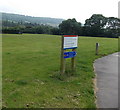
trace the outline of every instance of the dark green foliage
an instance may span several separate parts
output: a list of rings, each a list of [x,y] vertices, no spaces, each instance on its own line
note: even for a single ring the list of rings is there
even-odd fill
[[[15,34],[19,34],[19,29],[12,27],[9,28],[2,28],[2,33],[4,33]]]
[[[119,18],[109,17],[108,19],[107,17],[106,28],[104,30],[104,34],[107,36],[111,35],[111,37],[116,37],[120,36],[120,19]]]
[[[92,16],[92,17],[86,20],[85,23],[85,29],[84,27],[85,30],[83,31],[88,32],[85,34],[92,36],[102,36],[103,32],[103,28],[106,24],[106,18],[105,17],[101,15],[95,15],[97,14],[93,15]]]
[[[81,27],[81,23],[77,22],[75,18],[71,19],[69,19],[62,22],[59,26],[61,34],[73,34],[80,35]]]
[[[2,31],[3,33],[16,34],[25,33],[40,34],[48,34],[59,35],[59,29],[57,27],[53,27],[48,25],[41,25],[35,24],[37,25],[33,24],[27,24],[26,26],[26,24],[22,26],[20,25],[13,27],[9,27],[3,26]]]
[[[90,17],[92,18],[87,19],[85,22],[85,26],[83,28],[83,35],[90,36],[96,36],[100,37],[98,36],[103,37],[101,36],[106,37],[118,37],[120,34],[120,19],[112,17],[107,18],[100,14],[95,14]]]
[[[98,14],[93,14],[90,18],[86,20],[84,26],[81,26],[81,23],[78,22],[74,19],[69,19],[62,22],[59,26],[61,34],[74,34],[86,36],[99,37],[107,37],[118,38],[116,37],[120,36],[120,19],[112,17],[107,17],[109,18],[102,16],[104,15]]]
[[[59,28],[52,28],[51,31],[53,35],[59,35],[60,33],[60,32]]]

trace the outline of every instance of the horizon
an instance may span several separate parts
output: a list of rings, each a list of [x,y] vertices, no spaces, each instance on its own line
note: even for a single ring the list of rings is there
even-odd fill
[[[61,18],[49,17],[37,16],[33,16],[21,14],[15,13],[4,12],[0,12],[1,13],[12,14],[24,16],[33,17],[39,17],[37,18],[41,17],[39,18],[45,18],[58,19],[67,20],[67,19]],[[81,23],[84,25],[85,23],[86,22],[82,23],[83,22],[79,22]],[[70,18],[68,19],[73,19],[74,18]],[[114,16],[110,16],[108,17],[112,17]],[[120,17],[116,17],[114,18],[118,18]],[[75,20],[78,22],[80,21]],[[101,14],[102,15],[104,16],[105,15]],[[88,19],[90,18],[85,18]],[[91,14],[91,16],[92,16],[92,15]],[[107,16],[105,16],[105,17],[106,17]],[[75,17],[75,19],[76,19],[76,18]]]

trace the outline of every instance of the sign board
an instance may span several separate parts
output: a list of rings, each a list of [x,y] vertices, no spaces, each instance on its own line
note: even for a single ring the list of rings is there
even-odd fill
[[[72,49],[77,48],[78,36],[76,35],[64,35],[63,38],[64,36],[64,41],[63,48],[66,49]]]
[[[61,49],[61,59],[60,70],[60,74],[61,74],[65,73],[65,62],[66,58],[71,58],[71,68],[72,72],[75,72],[76,68],[75,70],[75,61],[76,57],[75,57],[77,53],[76,52],[77,44],[78,40],[78,36],[76,35],[63,35],[61,41],[62,41],[61,44],[62,42]],[[71,49],[70,53],[69,51],[68,53],[68,49]]]
[[[76,52],[74,51],[70,52],[64,52],[64,58],[72,58],[76,56]]]

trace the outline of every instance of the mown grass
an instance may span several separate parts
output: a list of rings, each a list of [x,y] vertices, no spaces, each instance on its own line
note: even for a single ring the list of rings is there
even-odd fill
[[[118,39],[107,38],[85,37],[79,37],[76,61],[76,72],[72,75],[70,68],[70,59],[66,59],[67,61],[66,67],[66,71],[65,75],[61,76],[59,74],[60,64],[61,36],[33,34],[24,34],[20,35],[12,34],[3,34],[3,73],[2,77],[3,83],[3,107],[12,108],[96,108],[95,101],[95,97],[93,87],[93,79],[95,75],[93,71],[93,62],[96,58],[118,51]],[[97,57],[95,54],[95,45],[96,41],[100,43],[99,54]]]

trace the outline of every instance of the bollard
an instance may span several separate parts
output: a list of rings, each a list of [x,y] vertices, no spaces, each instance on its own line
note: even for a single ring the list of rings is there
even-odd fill
[[[96,55],[98,55],[99,49],[99,43],[96,43]]]

